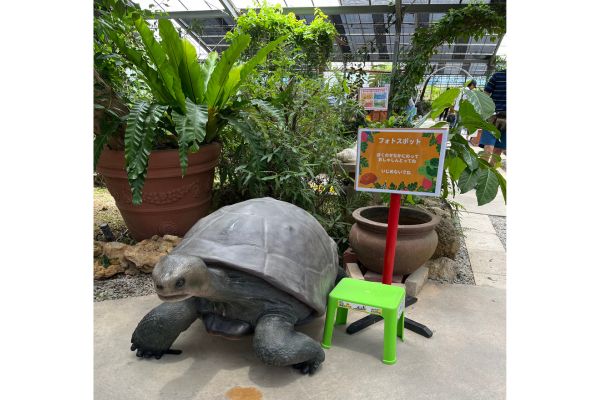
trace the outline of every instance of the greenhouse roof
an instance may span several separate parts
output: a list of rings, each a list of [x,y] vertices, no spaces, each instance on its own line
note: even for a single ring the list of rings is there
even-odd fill
[[[396,6],[391,0],[280,0],[284,13],[293,12],[298,18],[312,21],[315,7],[320,8],[330,19],[337,29],[339,36],[334,46],[333,62],[392,62],[396,41],[400,50],[408,50],[415,27],[428,26],[441,18],[449,9],[465,7],[468,0],[403,0],[401,6],[404,10],[404,17],[399,34],[396,36],[395,12]],[[201,55],[214,50],[220,52],[229,46],[223,36],[230,30],[234,28],[235,18],[246,10],[255,7],[253,0],[135,0],[142,8],[155,10],[163,14],[159,18],[171,18],[186,31],[189,38],[195,42]],[[430,60],[434,69],[439,70],[438,74],[458,75],[462,69],[475,76],[485,75],[502,39],[490,35],[477,40],[467,37],[456,43],[451,43],[440,46],[437,53]],[[484,0],[483,3],[506,3],[502,0]]]

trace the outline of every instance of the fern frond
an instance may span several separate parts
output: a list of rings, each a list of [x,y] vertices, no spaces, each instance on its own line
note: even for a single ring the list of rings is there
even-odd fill
[[[127,119],[127,127],[125,133],[125,149],[126,169],[130,185],[132,192],[133,204],[142,204],[142,191],[147,173],[148,160],[154,141],[158,121],[168,107],[157,104],[148,104],[142,100],[134,105]]]
[[[172,117],[175,124],[175,129],[178,135],[179,153],[180,162],[182,170],[182,175],[185,175],[188,164],[188,152],[191,146],[200,145],[203,141],[206,135],[206,126],[208,119],[208,108],[204,105],[198,105],[188,98],[186,98],[186,111],[184,115],[173,111]]]

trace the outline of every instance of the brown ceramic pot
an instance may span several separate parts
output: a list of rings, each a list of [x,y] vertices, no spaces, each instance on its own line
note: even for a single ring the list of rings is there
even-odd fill
[[[141,205],[132,205],[132,196],[125,169],[124,151],[103,150],[99,160],[97,170],[103,177],[109,191],[114,198],[117,206],[133,238],[138,241],[157,235],[161,236],[168,234],[183,236],[197,220],[208,214],[210,208],[215,167],[218,163],[221,147],[220,143],[212,143],[201,147],[199,151],[189,155],[189,162],[186,174],[183,178],[177,150],[166,150],[154,151],[150,153],[147,176],[144,184]]]
[[[412,273],[427,261],[434,254],[438,241],[438,237],[434,228],[440,222],[440,217],[420,209],[405,207],[401,207],[397,238],[394,268],[394,275],[406,275]],[[370,270],[382,274],[386,237],[388,213],[389,208],[382,206],[371,206],[357,209],[352,213],[356,223],[352,226],[349,237],[350,244],[361,264]]]

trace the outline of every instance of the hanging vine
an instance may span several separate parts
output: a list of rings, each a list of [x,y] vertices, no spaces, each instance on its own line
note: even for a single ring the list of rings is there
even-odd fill
[[[396,69],[392,77],[390,100],[392,105],[392,110],[397,113],[402,111],[408,103],[410,98],[416,95],[417,86],[422,80],[431,57],[437,52],[437,48],[445,43],[454,43],[461,37],[471,37],[479,39],[486,35],[500,35],[505,33],[506,25],[505,5],[498,5],[470,4],[462,9],[452,9],[434,24],[428,27],[417,28],[413,36],[411,48],[406,54],[405,59],[407,60],[403,68]]]

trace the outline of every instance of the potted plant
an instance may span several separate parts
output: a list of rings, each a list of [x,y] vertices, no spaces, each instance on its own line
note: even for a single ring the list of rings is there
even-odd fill
[[[250,35],[239,35],[220,56],[215,52],[210,53],[204,62],[199,63],[194,45],[181,37],[169,19],[160,19],[158,23],[159,42],[141,14],[124,12],[116,8],[110,11],[121,14],[123,18],[116,18],[119,24],[129,25],[141,42],[141,47],[130,46],[121,26],[109,21],[103,21],[102,30],[106,38],[119,52],[123,60],[139,73],[139,77],[146,83],[150,93],[149,98],[134,101],[124,121],[123,149],[110,146],[110,142],[118,133],[118,129],[95,132],[94,166],[102,175],[133,237],[139,240],[155,235],[171,234],[182,235],[200,218],[209,212],[214,173],[220,155],[219,133],[231,122],[235,122],[238,114],[247,104],[234,100],[239,87],[250,74],[284,38],[272,41],[246,62],[237,62],[250,43]]]

